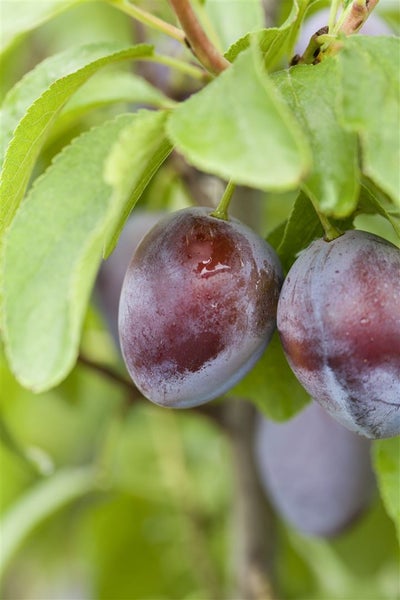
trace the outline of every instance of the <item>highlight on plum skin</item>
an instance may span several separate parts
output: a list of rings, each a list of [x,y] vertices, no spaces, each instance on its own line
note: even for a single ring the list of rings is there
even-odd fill
[[[211,216],[211,209],[198,207],[182,210],[170,215],[158,223],[143,239],[133,256],[127,271],[121,294],[119,316],[119,328],[121,348],[127,368],[133,380],[145,397],[159,405],[182,408],[198,405],[218,397],[236,384],[252,367],[262,354],[276,326],[276,310],[282,279],[282,272],[277,254],[265,241],[249,228],[234,218],[226,221]]]
[[[357,230],[347,232],[332,241],[317,240],[301,253],[289,272],[282,288],[277,314],[277,326],[288,362],[303,387],[335,418],[345,426],[367,437],[377,439],[400,435],[400,250],[388,241],[367,232]]]
[[[371,441],[350,431],[337,422],[316,402],[312,402],[290,420],[279,423],[260,417],[255,438],[255,458],[261,482],[267,496],[280,516],[293,527],[307,535],[328,538],[338,535],[354,524],[368,506],[373,498],[376,487],[370,456]]]

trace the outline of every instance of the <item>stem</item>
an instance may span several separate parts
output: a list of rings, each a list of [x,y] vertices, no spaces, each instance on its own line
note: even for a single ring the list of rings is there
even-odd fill
[[[238,400],[231,400],[226,407],[226,420],[232,452],[234,475],[234,529],[235,539],[233,544],[234,552],[234,567],[237,588],[235,597],[250,600],[271,600],[275,597],[273,587],[271,574],[273,557],[276,545],[273,514],[259,482],[257,470],[254,461],[254,433],[256,422],[256,410],[249,402]]]
[[[98,373],[124,388],[129,393],[127,405],[138,402],[147,400],[140,392],[136,386],[122,375],[106,365],[100,364],[81,354],[78,356],[78,362],[82,365]],[[195,407],[192,410],[207,417],[220,427],[224,429],[223,404],[214,403],[216,404],[206,404]]]
[[[325,241],[331,241],[342,235],[342,232],[337,229],[329,220],[323,213],[321,213],[316,204],[315,201],[308,196],[313,206],[313,207],[317,214],[322,226],[324,230],[324,237]]]
[[[338,11],[341,0],[332,0],[329,17],[328,28],[328,32],[331,34],[334,30],[335,25]]]
[[[122,375],[117,372],[111,368],[107,366],[93,361],[84,355],[80,354],[78,358],[78,362],[83,365],[97,372],[106,377],[112,381],[122,386],[127,389],[133,398],[137,400],[144,398],[139,391],[133,383],[128,380]]]
[[[343,32],[346,36],[355,33],[361,28],[372,11],[378,3],[379,0],[354,0],[346,9],[341,16],[335,28],[335,33]]]
[[[105,0],[109,3],[130,16],[144,24],[169,36],[181,43],[185,46],[186,40],[185,35],[183,31],[161,19],[125,0]]]
[[[231,181],[229,181],[226,188],[224,193],[216,209],[211,214],[211,216],[224,220],[228,220],[228,210],[231,199],[236,187],[236,185]]]
[[[190,64],[184,62],[178,59],[163,55],[155,54],[148,57],[141,57],[140,61],[141,60],[149,62],[154,62],[165,65],[178,70],[181,72],[201,81],[210,81],[210,75],[200,67]]]
[[[191,50],[204,67],[212,74],[217,75],[227,68],[230,64],[219,52],[210,40],[203,29],[191,5],[189,0],[168,0],[177,16],[182,27],[186,35],[186,40]]]

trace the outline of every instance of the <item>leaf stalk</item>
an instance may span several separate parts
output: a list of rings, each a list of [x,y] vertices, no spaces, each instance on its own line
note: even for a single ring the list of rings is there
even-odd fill
[[[186,40],[185,35],[183,31],[171,24],[136,6],[127,0],[107,0],[108,3],[114,6],[126,14],[132,17],[143,24],[163,33],[176,40],[185,46]]]

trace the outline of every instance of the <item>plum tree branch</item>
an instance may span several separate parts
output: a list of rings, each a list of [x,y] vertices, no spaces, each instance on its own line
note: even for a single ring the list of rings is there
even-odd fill
[[[343,13],[337,24],[336,33],[341,32],[347,35],[349,35],[357,32],[363,25],[372,11],[378,3],[379,0],[354,0]]]
[[[333,21],[337,11],[337,1],[332,4],[329,22],[329,26],[322,27],[312,36],[303,56],[296,55],[291,61],[291,65],[302,63],[309,64],[320,62],[324,55],[331,55],[335,53],[340,49],[341,45],[337,38],[337,34],[343,34],[347,36],[358,32],[364,24],[374,8],[378,4],[379,0],[353,0],[343,12],[335,24]]]
[[[129,380],[123,375],[119,373],[114,369],[106,365],[97,362],[80,353],[78,357],[78,363],[96,372],[109,379],[116,384],[122,386],[128,393],[128,404],[144,401],[147,401],[133,382]],[[214,404],[207,404],[194,407],[192,410],[207,417],[224,429],[225,424],[223,410],[223,403],[216,403]]]
[[[210,73],[217,75],[227,68],[230,64],[219,52],[206,34],[199,21],[191,5],[189,0],[169,0],[172,7],[186,35],[186,40],[189,47],[200,62]]]
[[[231,399],[226,406],[226,425],[231,446],[234,475],[234,534],[236,538],[233,545],[235,554],[233,558],[237,589],[235,597],[251,600],[271,600],[275,598],[272,571],[272,567],[275,545],[274,518],[260,484],[254,459],[254,433],[256,421],[256,410],[251,404],[245,401]]]

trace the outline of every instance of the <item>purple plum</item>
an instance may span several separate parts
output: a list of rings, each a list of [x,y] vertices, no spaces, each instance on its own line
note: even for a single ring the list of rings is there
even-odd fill
[[[157,404],[170,407],[183,408],[202,404],[226,392],[249,371],[261,355],[271,337],[276,325],[276,310],[282,276],[279,260],[273,249],[252,230],[235,219],[224,220],[212,216],[212,209],[198,207],[181,210],[163,219],[148,233],[139,245],[129,265],[122,289],[119,316],[120,342],[125,363],[134,382],[147,398]]]
[[[290,270],[282,288],[277,315],[278,330],[288,362],[303,387],[335,418],[348,428],[370,438],[384,438],[400,435],[400,250],[390,242],[370,233],[357,230],[347,232],[330,242],[319,239],[302,252]]]

